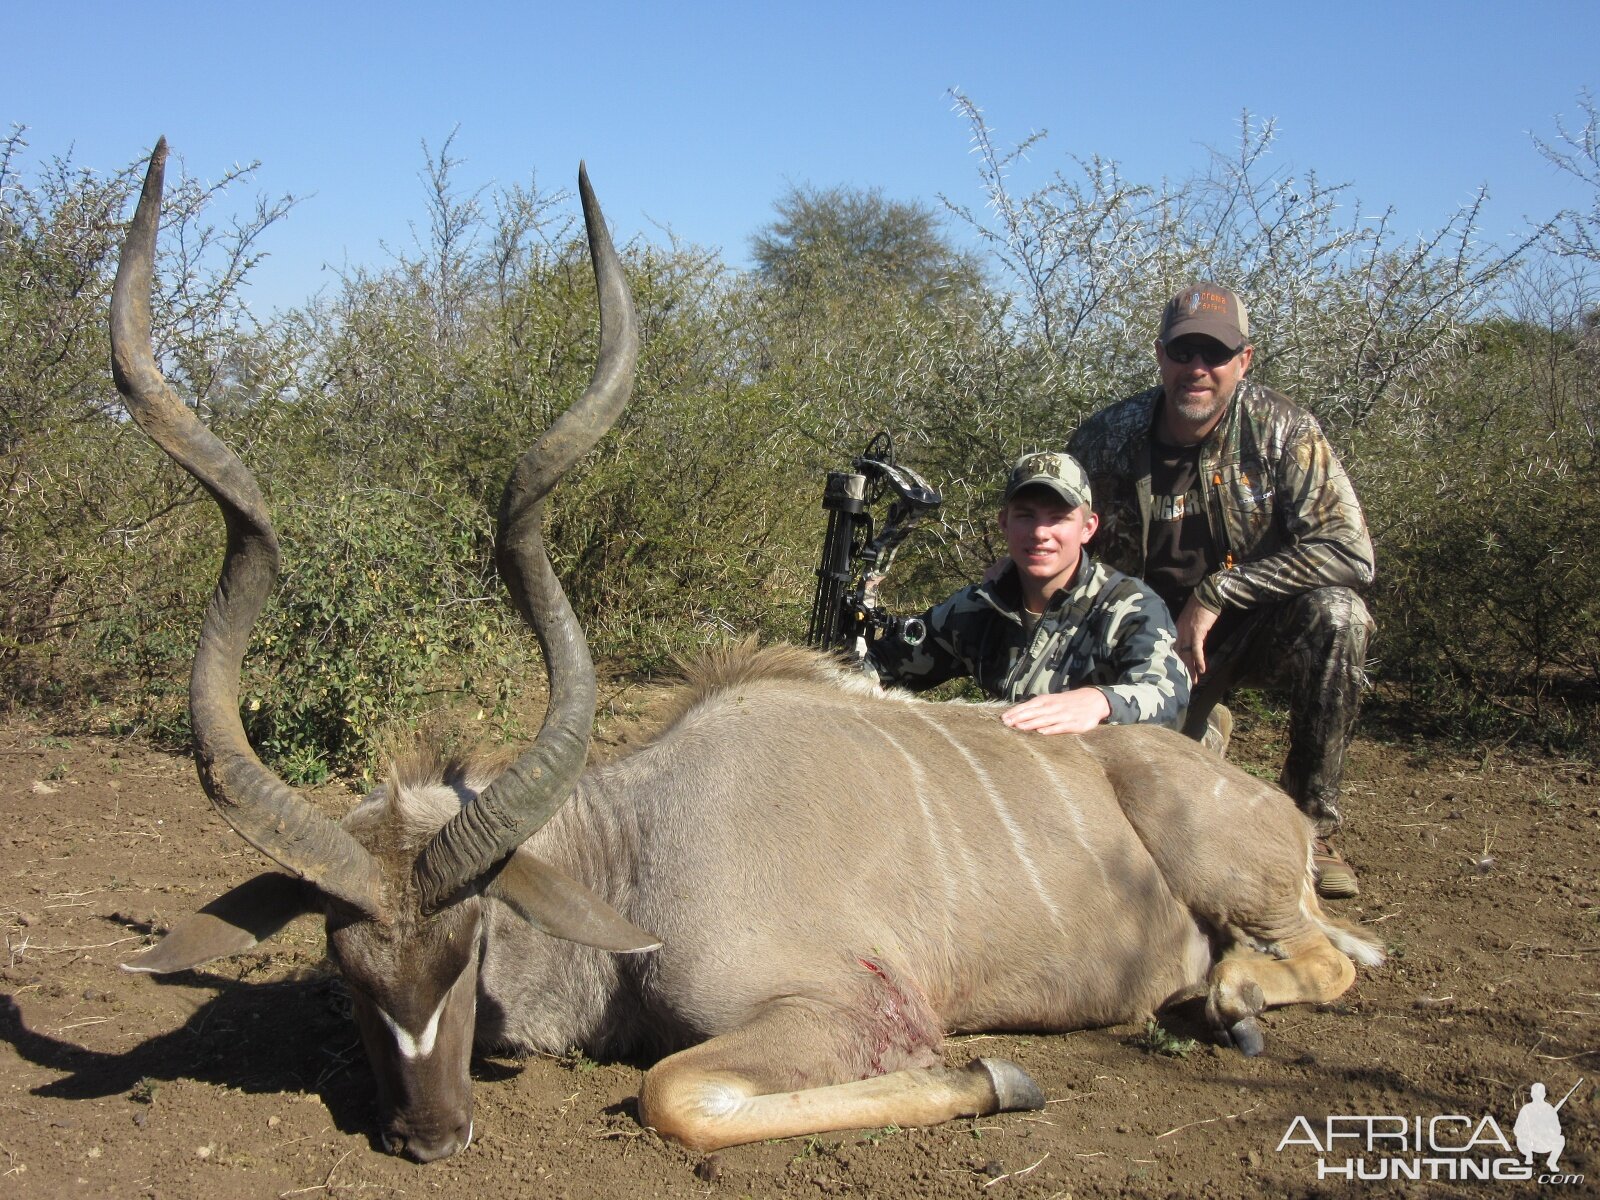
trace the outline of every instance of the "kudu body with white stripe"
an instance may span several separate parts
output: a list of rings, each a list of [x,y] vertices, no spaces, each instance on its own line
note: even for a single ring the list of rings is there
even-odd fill
[[[337,825],[321,817],[254,757],[238,719],[238,674],[249,629],[276,578],[277,544],[253,477],[166,388],[150,355],[148,299],[164,148],[159,144],[119,270],[112,320],[116,374],[135,420],[218,498],[229,532],[222,578],[203,623],[190,689],[197,758],[207,794],[237,831],[291,873],[259,875],[183,922],[129,969],[168,973],[250,948],[302,911],[325,911],[330,952],[347,979],[378,1090],[384,1144],[424,1161],[456,1152],[471,1139],[471,1049],[666,1055],[643,1079],[639,1118],[663,1134],[700,1148],[841,1128],[924,1124],[1044,1103],[1032,1079],[1003,1059],[945,1068],[941,1043],[946,1031],[1069,1029],[1132,1020],[1186,996],[1207,994],[1207,1015],[1222,1038],[1255,1053],[1263,1006],[1333,999],[1354,980],[1349,953],[1371,963],[1382,957],[1367,935],[1322,914],[1311,882],[1308,826],[1288,798],[1167,729],[1107,727],[1081,737],[1041,737],[1004,728],[993,705],[941,705],[878,691],[817,655],[791,647],[722,650],[696,665],[661,733],[637,753],[582,773],[594,707],[593,666],[539,539],[543,495],[614,420],[630,389],[637,337],[621,270],[585,176],[579,176],[601,300],[601,350],[592,384],[517,466],[502,503],[497,559],[515,602],[539,635],[551,676],[551,710],[534,746],[506,770],[404,765]]]

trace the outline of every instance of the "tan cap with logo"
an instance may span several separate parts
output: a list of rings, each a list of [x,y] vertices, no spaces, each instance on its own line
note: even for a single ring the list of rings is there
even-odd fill
[[[1185,288],[1172,298],[1165,308],[1159,339],[1164,345],[1188,335],[1203,335],[1218,341],[1228,348],[1237,350],[1249,340],[1249,325],[1247,308],[1241,298],[1230,289],[1208,282],[1197,282]]]
[[[1088,477],[1079,463],[1067,453],[1038,451],[1021,456],[1008,477],[1003,502],[1009,501],[1017,492],[1026,487],[1036,485],[1047,487],[1075,508],[1092,502],[1092,494]]]

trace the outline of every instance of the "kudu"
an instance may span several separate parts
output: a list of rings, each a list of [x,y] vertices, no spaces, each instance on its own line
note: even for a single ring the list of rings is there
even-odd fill
[[[585,174],[579,180],[602,311],[598,364],[588,389],[517,464],[502,501],[496,557],[511,594],[545,649],[551,708],[534,745],[508,769],[400,770],[337,824],[323,818],[255,758],[238,717],[238,678],[249,630],[276,579],[277,544],[254,478],[165,386],[150,351],[148,300],[165,148],[158,145],[120,265],[111,312],[116,376],[134,419],[217,498],[228,530],[223,573],[203,621],[190,687],[200,781],[232,828],[287,870],[245,882],[181,923],[128,969],[168,973],[248,949],[303,911],[324,911],[329,951],[347,981],[378,1089],[384,1145],[425,1161],[457,1152],[471,1139],[470,1051],[477,1047],[606,1055],[668,1053],[643,1077],[639,1120],[698,1149],[841,1128],[926,1124],[1044,1103],[1031,1078],[1003,1059],[942,1066],[946,1031],[1069,1029],[1134,1020],[1173,1000],[1205,993],[1208,1018],[1224,1040],[1257,1053],[1263,1006],[1336,998],[1355,978],[1350,958],[1382,961],[1371,938],[1322,914],[1311,882],[1308,825],[1285,796],[1165,728],[1103,728],[1080,738],[1008,731],[993,705],[942,705],[882,692],[816,654],[791,647],[721,651],[694,667],[663,732],[637,753],[583,772],[596,689],[585,641],[542,547],[542,501],[567,468],[601,437],[626,401],[637,351],[634,315],[617,258]]]

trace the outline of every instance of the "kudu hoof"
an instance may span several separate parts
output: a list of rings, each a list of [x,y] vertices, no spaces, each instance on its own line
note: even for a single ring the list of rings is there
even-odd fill
[[[997,1107],[995,1111],[1030,1111],[1045,1108],[1045,1096],[1030,1075],[1017,1065],[1007,1060],[980,1057],[972,1060],[967,1066],[968,1071],[982,1071],[987,1078],[996,1097]]]
[[[1257,1019],[1252,1016],[1238,1021],[1227,1029],[1226,1034],[1231,1044],[1242,1054],[1247,1057],[1256,1057],[1264,1051],[1264,1034]]]
[[[1246,979],[1234,986],[1212,986],[1206,1009],[1207,1020],[1221,1044],[1232,1046],[1248,1057],[1258,1056],[1264,1050],[1264,1036],[1257,1017],[1265,1006],[1265,996],[1259,984],[1254,979]]]

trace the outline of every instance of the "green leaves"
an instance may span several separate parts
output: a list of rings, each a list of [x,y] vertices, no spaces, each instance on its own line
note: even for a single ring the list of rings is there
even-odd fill
[[[438,699],[436,693],[464,690],[471,704],[495,707],[492,685],[502,650],[521,640],[487,567],[488,519],[482,508],[460,497],[421,495],[396,488],[361,487],[312,503],[279,504],[279,526],[287,563],[277,592],[258,626],[245,670],[243,703],[247,732],[262,754],[297,782],[313,782],[329,772],[358,773],[369,767],[372,749],[389,724],[419,715]],[[514,667],[534,676],[538,668],[519,655]]]

